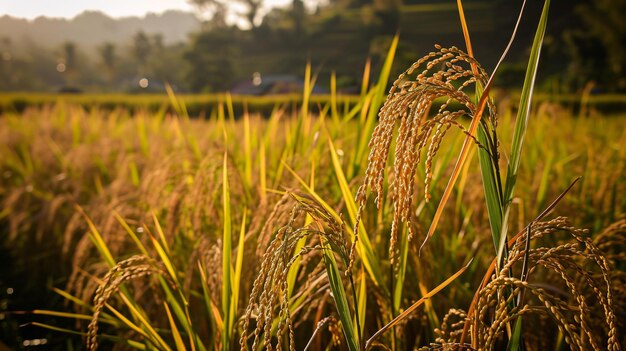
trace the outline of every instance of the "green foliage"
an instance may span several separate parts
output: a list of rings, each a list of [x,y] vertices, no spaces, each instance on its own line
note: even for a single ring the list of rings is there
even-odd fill
[[[217,92],[221,92],[229,89],[240,75],[236,71],[237,68],[231,58],[241,54],[235,44],[239,37],[239,33],[235,30],[231,28],[223,28],[219,30],[201,32],[194,37],[184,57],[189,64],[188,70],[186,73],[186,80],[193,91]]]
[[[0,19],[0,77],[4,83],[0,87],[3,91],[57,91],[67,83],[86,92],[117,91],[122,92],[147,91],[138,87],[137,81],[146,75],[151,81],[148,91],[163,92],[163,83],[167,82],[186,92],[222,92],[232,88],[234,83],[250,80],[254,71],[265,75],[284,74],[301,76],[303,67],[309,60],[319,72],[325,86],[336,71],[338,91],[357,92],[363,64],[367,57],[373,59],[375,71],[381,68],[389,42],[396,33],[402,33],[392,73],[392,77],[412,63],[416,53],[429,51],[431,43],[453,43],[459,40],[457,10],[453,1],[424,3],[416,0],[395,0],[337,1],[308,12],[302,1],[293,1],[283,8],[275,8],[261,16],[262,0],[198,0],[190,2],[196,6],[200,18],[208,19],[202,23],[190,13],[167,13],[153,20],[112,19],[98,13],[86,13],[51,30],[49,20],[29,22],[8,17]],[[624,92],[624,52],[620,44],[624,41],[623,2],[612,0],[582,0],[574,4],[555,4],[555,20],[546,36],[545,62],[537,85],[545,92],[579,93],[591,81],[599,91]],[[506,28],[513,26],[517,7],[479,0],[466,3],[467,18],[482,36],[476,47],[484,66],[492,66],[509,37]],[[523,79],[527,44],[512,53],[498,81],[500,86],[518,89]],[[110,52],[103,57],[103,50],[108,44],[116,47],[116,64],[112,66]],[[249,28],[240,29],[225,20],[241,17]],[[533,31],[520,31],[520,42],[531,43]],[[65,72],[57,72],[55,68],[61,60],[69,61]],[[74,54],[69,58],[64,47],[65,42],[72,42]],[[33,45],[23,43],[23,37],[31,37]],[[143,28],[136,32],[127,32],[126,27]],[[154,27],[162,34],[152,35]],[[110,32],[112,25],[120,32]]]

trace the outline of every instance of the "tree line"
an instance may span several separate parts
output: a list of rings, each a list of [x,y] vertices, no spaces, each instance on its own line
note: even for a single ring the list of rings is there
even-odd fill
[[[353,91],[359,86],[366,60],[370,60],[374,76],[394,35],[399,32],[401,40],[396,58],[396,74],[419,56],[431,50],[433,41],[446,46],[462,44],[455,1],[379,0],[331,0],[314,8],[309,7],[301,0],[293,0],[288,6],[267,11],[263,0],[189,0],[195,7],[203,25],[184,42],[166,43],[161,35],[138,31],[125,44],[106,42],[99,44],[96,50],[87,50],[71,40],[51,49],[0,36],[0,90],[136,92],[141,91],[162,91],[164,82],[169,82],[180,92],[217,92],[231,89],[236,83],[251,80],[254,74],[262,76],[276,74],[302,76],[306,62],[311,62],[320,84],[327,84],[332,72],[336,73],[338,88],[348,92]],[[617,0],[575,0],[566,4],[555,2],[554,19],[546,37],[542,66],[543,88],[567,92],[580,90],[591,81],[599,89],[605,91],[624,91],[626,87],[624,76],[626,27],[620,16],[626,12],[625,2]],[[474,38],[478,57],[489,69],[506,43],[519,8],[508,1],[465,0],[466,13]],[[515,86],[523,76],[526,51],[532,33],[522,31],[510,57],[503,68],[499,84]],[[533,21],[539,15],[531,13],[524,20]]]

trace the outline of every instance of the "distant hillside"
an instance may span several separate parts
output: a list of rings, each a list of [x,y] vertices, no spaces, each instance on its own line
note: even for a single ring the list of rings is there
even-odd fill
[[[166,45],[187,40],[187,35],[199,28],[200,23],[194,14],[181,11],[167,11],[161,14],[149,14],[144,17],[136,17],[112,18],[101,12],[95,11],[86,11],[72,19],[39,17],[33,20],[15,18],[7,15],[0,17],[0,39],[8,37],[16,47],[29,42],[44,47],[57,47],[67,41],[72,41],[84,48],[92,48],[104,42],[111,42],[117,44],[124,44],[129,42],[131,37],[140,30],[150,34],[161,34]]]

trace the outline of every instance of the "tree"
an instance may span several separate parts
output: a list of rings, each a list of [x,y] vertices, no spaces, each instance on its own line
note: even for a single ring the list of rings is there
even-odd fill
[[[250,26],[253,29],[257,27],[256,22],[257,16],[259,11],[262,6],[263,0],[238,0],[238,2],[242,3],[247,9],[244,15]]]
[[[4,36],[0,42],[0,49],[2,53],[9,53],[12,49],[12,41],[10,37],[6,36]]]
[[[63,46],[63,56],[65,65],[67,70],[75,70],[76,68],[76,46],[77,45],[72,42],[66,42]]]
[[[141,73],[146,73],[145,72],[150,55],[152,51],[152,44],[147,34],[140,30],[133,38],[133,48],[132,52],[135,59],[139,65]]]
[[[3,37],[0,41],[0,81],[5,82],[3,89],[10,89],[12,86],[13,77],[12,70],[12,59],[13,61],[12,52],[12,40],[8,37]]]
[[[111,80],[115,73],[115,68],[117,59],[116,54],[116,48],[114,44],[108,42],[99,47],[98,49],[100,56],[102,64],[106,70],[109,80]]]
[[[608,80],[604,83],[610,87],[621,89],[626,89],[626,79],[623,77],[626,70],[626,48],[623,46],[626,41],[626,23],[623,19],[623,16],[626,11],[626,2],[619,0],[596,0],[577,6],[576,11],[587,28],[586,34],[592,37],[592,40],[599,42],[603,48],[604,63],[602,66],[607,72]]]
[[[188,0],[191,4],[195,6],[202,17],[206,17],[207,13],[212,17],[206,22],[212,26],[226,26],[225,20],[228,16],[229,7],[226,0]],[[238,14],[246,20],[252,29],[257,28],[257,19],[259,11],[263,4],[263,0],[236,0],[234,1],[244,6],[245,10],[242,14]]]
[[[293,0],[289,15],[293,23],[294,33],[297,41],[301,41],[303,37],[304,33],[305,24],[304,24],[306,17],[306,9],[302,0]]]
[[[374,12],[376,16],[379,20],[381,24],[381,32],[385,34],[394,34],[398,29],[400,19],[400,15],[402,6],[402,0],[374,0],[373,3]]]
[[[230,88],[235,78],[235,67],[232,60],[236,53],[237,35],[238,31],[230,26],[220,30],[206,31],[197,34],[193,39],[189,49],[184,56],[189,65],[189,70],[186,76],[186,80],[190,88],[195,91],[224,91]]]
[[[64,69],[58,71],[61,72],[65,72],[66,76],[66,82],[71,85],[75,80],[78,72],[77,61],[77,50],[76,45],[72,42],[65,42],[62,48],[64,65],[65,65]]]
[[[152,41],[154,50],[157,54],[162,51],[165,47],[164,41],[163,34],[159,33],[152,35]]]
[[[204,24],[205,30],[218,27],[216,28],[226,27],[227,8],[226,3],[222,0],[189,0],[187,1],[197,8],[196,10],[201,18],[205,19]],[[206,18],[208,14],[210,17]]]

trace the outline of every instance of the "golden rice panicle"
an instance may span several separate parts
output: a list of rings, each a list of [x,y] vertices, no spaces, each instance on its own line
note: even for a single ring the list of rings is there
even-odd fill
[[[254,282],[244,317],[240,345],[242,350],[248,349],[249,328],[252,320],[257,320],[254,328],[253,343],[251,349],[255,350],[262,345],[267,350],[281,350],[283,337],[286,336],[286,344],[290,351],[295,351],[293,322],[289,307],[289,301],[287,276],[290,268],[297,259],[311,253],[318,253],[323,249],[318,238],[323,237],[339,254],[343,260],[347,262],[348,253],[343,234],[343,223],[337,220],[313,199],[291,194],[296,203],[292,208],[290,217],[286,225],[279,229],[274,237],[265,250],[257,277]],[[276,331],[276,344],[272,344],[272,330],[275,317],[278,317],[278,325]],[[302,238],[308,238],[308,243],[296,253],[296,247]],[[308,214],[313,220],[309,225],[301,225],[304,214]],[[275,310],[278,310],[277,316]]]
[[[606,258],[614,264],[621,261],[626,261],[626,217],[610,225],[594,238],[594,244],[605,254]]]
[[[440,328],[436,328],[434,332],[436,336],[435,342],[426,347],[419,348],[419,351],[469,351],[474,350],[470,344],[456,342],[463,332],[463,328],[468,316],[466,312],[462,310],[453,308],[449,310],[442,320]]]
[[[472,343],[479,350],[492,350],[504,332],[506,325],[514,321],[521,315],[525,320],[537,317],[541,321],[551,320],[563,335],[565,342],[574,350],[605,350],[614,351],[621,350],[617,333],[613,288],[609,277],[611,269],[605,257],[588,237],[588,231],[572,227],[564,216],[550,221],[534,223],[531,227],[530,240],[537,240],[545,236],[553,236],[558,233],[564,233],[573,239],[552,247],[538,246],[526,252],[526,236],[522,236],[514,243],[504,264],[498,273],[479,291],[475,312],[470,318],[472,329]],[[528,271],[527,277],[522,279],[510,274],[526,264]],[[549,281],[555,289],[547,289],[540,282]],[[601,311],[601,318],[594,318],[590,311]]]
[[[432,177],[432,163],[447,132],[453,126],[470,135],[459,121],[463,115],[472,118],[478,109],[466,91],[468,87],[478,84],[484,86],[488,79],[487,74],[474,59],[456,47],[446,48],[436,45],[437,51],[432,52],[418,60],[393,83],[386,100],[379,113],[379,122],[374,131],[369,144],[370,152],[364,181],[357,193],[356,199],[360,209],[355,231],[358,235],[358,221],[365,204],[368,190],[376,194],[376,205],[380,209],[383,197],[385,169],[397,124],[397,135],[394,153],[393,176],[390,185],[394,210],[389,251],[392,262],[394,261],[399,222],[409,223],[417,168],[422,159],[422,151],[426,150],[425,161],[424,198],[430,200],[429,188]],[[485,123],[496,124],[495,106],[489,101],[489,115]],[[433,102],[443,97],[443,104],[436,110],[432,109]],[[409,240],[414,237],[413,227],[409,226]],[[476,75],[472,70],[471,65],[478,67]]]
[[[212,300],[221,305],[222,277],[222,246],[221,240],[211,240],[206,237],[202,236],[198,240],[194,249],[191,253],[187,263],[187,268],[185,273],[183,286],[186,292],[191,290],[197,277],[192,273],[200,267],[200,275],[208,287],[208,292]]]
[[[121,261],[106,274],[97,289],[93,301],[93,311],[92,318],[89,324],[86,339],[86,349],[92,351],[98,349],[98,342],[97,338],[98,328],[98,319],[101,313],[111,296],[115,294],[123,283],[132,280],[153,274],[159,274],[168,279],[168,274],[162,269],[158,267],[154,261],[148,257],[143,255],[135,255],[125,260]]]
[[[626,218],[623,218],[610,225],[594,238],[593,242],[604,255],[612,267],[620,267],[626,260]],[[619,335],[622,339],[621,349],[626,349],[626,338],[624,334],[626,330],[626,299],[622,298],[616,298],[614,302],[617,330],[622,331],[621,335]],[[610,279],[614,296],[621,297],[626,296],[626,272],[617,268],[610,271],[608,277]],[[603,315],[599,314],[593,316],[597,319],[602,319]]]

